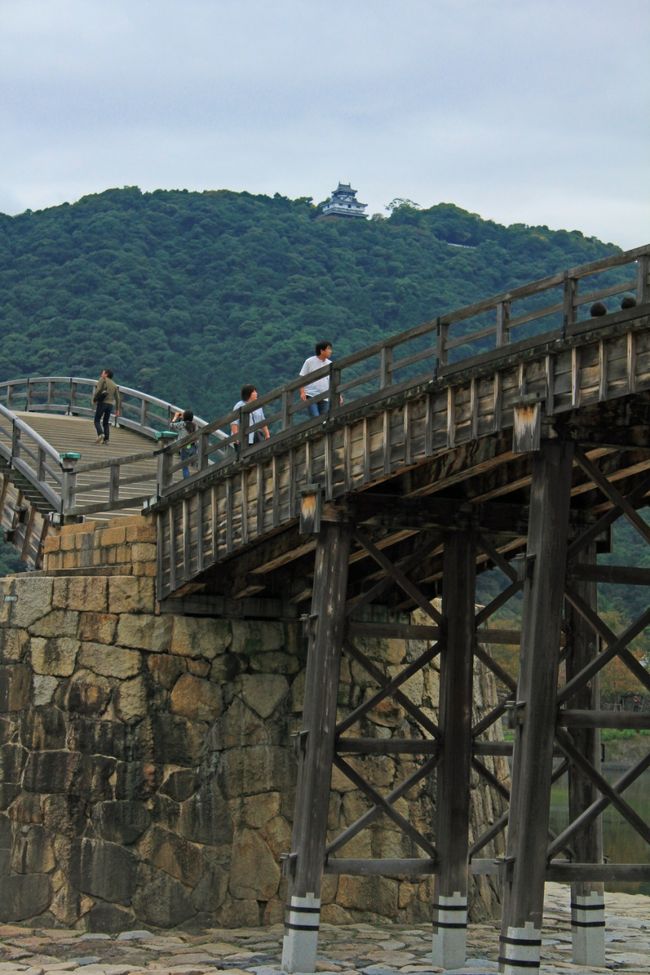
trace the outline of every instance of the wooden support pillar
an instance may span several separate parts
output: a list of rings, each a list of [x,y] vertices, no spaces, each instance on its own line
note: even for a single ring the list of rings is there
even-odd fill
[[[341,523],[323,523],[318,537],[309,634],[302,731],[298,734],[299,762],[291,853],[285,861],[288,878],[288,899],[282,957],[282,971],[289,973],[313,973],[315,969],[320,912],[320,893],[326,843],[326,831],[335,731],[341,648],[343,636],[351,526]]]
[[[544,441],[533,460],[522,628],[520,675],[515,713],[516,723],[507,851],[504,874],[504,901],[500,945],[500,970],[507,975],[523,975],[539,969],[552,766],[560,640],[565,578],[573,444],[561,441]]]
[[[605,937],[604,884],[593,881],[573,881],[571,885],[571,911],[573,958],[575,964],[597,967],[605,967]],[[571,604],[566,603],[567,639],[566,677],[568,681],[598,655],[598,639],[593,630]],[[573,836],[572,843],[578,863],[603,863],[602,817],[598,817]],[[568,772],[569,792],[569,817],[572,822],[600,798],[596,786],[571,764]],[[575,746],[596,770],[600,773],[601,761],[599,728],[573,727],[571,733]],[[598,673],[572,697],[568,705],[572,708],[587,711],[597,711],[600,705],[599,678]],[[591,609],[597,610],[597,582],[575,579],[572,588]],[[594,565],[596,561],[596,545],[592,542],[580,551],[576,561],[577,565]]]
[[[466,953],[468,902],[469,801],[472,746],[473,655],[475,640],[475,538],[470,531],[457,531],[448,535],[445,542],[443,573],[443,645],[441,658],[439,724],[442,734],[442,751],[438,768],[436,798],[436,847],[438,854],[438,865],[435,879],[432,954],[433,964],[445,968],[458,968],[465,963]]]

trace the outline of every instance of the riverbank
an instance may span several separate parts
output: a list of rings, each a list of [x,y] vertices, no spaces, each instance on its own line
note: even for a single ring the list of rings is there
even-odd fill
[[[0,975],[185,975],[215,975],[218,971],[234,975],[279,975],[282,927],[227,929],[209,929],[199,932],[160,933],[153,931],[124,932],[118,935],[90,934],[58,929],[51,930],[0,925]],[[547,883],[546,892],[541,975],[597,975],[615,970],[633,975],[650,975],[650,897],[607,893],[606,969],[572,965],[568,886]],[[443,971],[430,965],[431,925],[359,924],[323,925],[320,933],[318,970],[320,974],[352,975],[427,975]],[[467,965],[455,971],[455,975],[493,975],[497,972],[498,930],[494,922],[470,926]]]

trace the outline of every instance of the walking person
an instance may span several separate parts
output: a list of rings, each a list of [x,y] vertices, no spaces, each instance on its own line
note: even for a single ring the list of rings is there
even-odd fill
[[[255,401],[258,397],[258,392],[256,388],[253,384],[244,384],[240,391],[240,399],[233,407],[233,412],[238,411],[245,405]],[[261,442],[270,438],[269,426],[265,425],[256,430],[249,431],[248,436],[248,443],[252,444],[257,442]],[[263,409],[260,407],[253,410],[248,414],[247,423],[249,427],[265,421],[265,415]],[[239,431],[239,421],[235,420],[231,422],[231,434],[236,435]],[[239,444],[236,444],[237,453],[239,453]]]
[[[94,424],[97,434],[96,443],[108,443],[110,434],[110,418],[113,411],[116,417],[120,416],[121,398],[119,388],[113,380],[113,372],[109,369],[103,369],[95,388],[92,400],[96,407],[94,419]]]
[[[169,425],[171,429],[176,431],[180,435],[189,435],[197,431],[197,426],[194,420],[194,415],[192,410],[185,410],[183,411],[178,411],[173,415]],[[180,460],[190,462],[182,467],[182,477],[187,479],[190,475],[190,466],[196,467],[196,456],[198,452],[198,446],[196,440],[186,446],[181,447],[180,452]]]
[[[330,381],[329,374],[309,383],[300,388],[300,397],[307,405],[309,416],[316,417],[329,411],[330,405],[329,398],[324,398],[314,402],[310,401],[320,394],[329,392]],[[311,373],[322,368],[327,365],[331,365],[332,343],[324,340],[316,343],[314,355],[306,359],[300,371],[299,376],[307,376]]]

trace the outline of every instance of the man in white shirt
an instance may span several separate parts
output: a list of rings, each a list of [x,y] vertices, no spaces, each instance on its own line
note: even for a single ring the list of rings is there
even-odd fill
[[[258,395],[256,387],[251,384],[245,384],[240,391],[241,398],[233,407],[233,411],[239,411],[241,407],[257,399]],[[253,444],[270,438],[270,431],[266,425],[248,433],[248,443]],[[262,407],[253,410],[244,418],[248,426],[252,426],[258,423],[265,421],[265,415]],[[238,421],[231,421],[231,433],[234,435],[239,432],[239,425]]]
[[[329,411],[330,403],[328,398],[323,398],[314,402],[313,399],[320,394],[328,392],[330,384],[329,375],[326,375],[300,388],[300,397],[306,404],[310,416],[316,417]],[[306,376],[313,372],[331,364],[332,344],[328,341],[319,341],[315,347],[315,355],[306,359],[300,371],[299,376]]]

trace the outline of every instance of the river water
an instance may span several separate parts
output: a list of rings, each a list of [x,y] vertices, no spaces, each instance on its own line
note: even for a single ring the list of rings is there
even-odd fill
[[[611,862],[622,863],[650,863],[650,847],[611,803],[603,813],[603,841],[605,857]],[[646,822],[650,822],[650,775],[646,772],[624,791],[623,797]],[[568,788],[565,776],[553,788],[551,800],[551,813],[550,824],[553,831],[558,832],[568,824]],[[630,893],[642,893],[650,896],[650,882],[642,883],[606,883],[606,890]],[[610,783],[621,777],[624,770],[619,766],[614,767],[605,765],[602,770]]]

